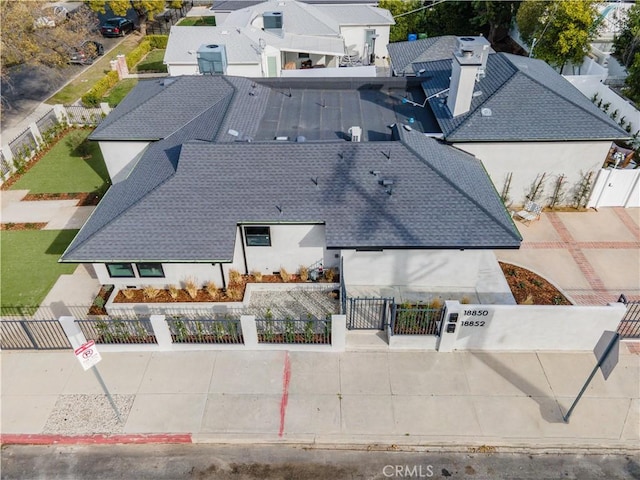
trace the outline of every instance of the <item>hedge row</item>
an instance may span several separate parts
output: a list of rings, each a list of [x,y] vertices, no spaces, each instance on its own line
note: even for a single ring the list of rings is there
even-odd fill
[[[168,40],[168,35],[149,35],[126,57],[127,67],[131,70],[136,65],[153,49],[162,49],[166,48]],[[83,104],[88,107],[95,107],[99,106],[103,96],[120,81],[119,80],[117,71],[110,71],[91,88],[81,99]]]
[[[91,88],[81,99],[83,104],[88,107],[95,107],[99,106],[103,96],[113,87],[119,82],[118,71],[110,71]]]

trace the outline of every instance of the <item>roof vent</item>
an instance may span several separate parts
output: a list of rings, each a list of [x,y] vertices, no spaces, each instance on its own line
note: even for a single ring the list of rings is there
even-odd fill
[[[379,184],[383,186],[392,186],[394,183],[394,181],[390,179],[383,179],[379,181]]]
[[[220,32],[222,33],[220,34],[224,35],[228,35],[230,33],[226,30],[224,30]]]
[[[301,135],[300,135],[296,137],[295,142],[299,143],[303,143],[306,142],[306,137]]]
[[[353,126],[348,129],[348,133],[351,135],[351,141],[354,142],[360,142],[361,140],[362,132],[362,128],[358,126]]]
[[[277,141],[288,141],[289,139],[289,137],[287,136],[276,136],[275,139]]]
[[[489,108],[482,108],[481,111],[481,115],[484,117],[488,117],[492,116],[492,110]]]

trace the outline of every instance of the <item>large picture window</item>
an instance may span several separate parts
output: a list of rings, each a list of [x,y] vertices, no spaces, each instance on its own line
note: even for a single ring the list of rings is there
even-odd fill
[[[110,263],[106,265],[107,269],[109,273],[110,277],[117,278],[122,278],[135,277],[134,271],[132,265],[128,263]]]
[[[164,273],[163,268],[161,263],[137,263],[136,267],[138,271],[139,277],[143,278],[152,277],[164,277]]]
[[[271,246],[270,227],[262,227],[246,226],[245,228],[244,226],[246,245],[249,246]]]

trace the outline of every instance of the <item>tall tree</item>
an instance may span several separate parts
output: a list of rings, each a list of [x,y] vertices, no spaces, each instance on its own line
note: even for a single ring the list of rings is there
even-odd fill
[[[97,12],[105,13],[107,5],[117,16],[126,16],[128,9],[133,9],[137,14],[141,34],[146,36],[146,24],[147,20],[152,20],[156,14],[163,13],[167,6],[167,0],[89,0],[88,3],[91,9]]]
[[[613,44],[614,50],[614,56],[626,67],[630,67],[634,62],[635,55],[640,52],[640,4],[636,3],[627,10],[623,18],[620,19],[621,27],[620,32],[615,36]]]
[[[18,66],[35,66],[62,67],[67,64],[69,51],[72,47],[79,45],[90,36],[90,32],[97,24],[96,14],[82,5],[68,16],[62,15],[55,18],[52,8],[47,8],[47,3],[43,0],[36,0],[28,2],[9,0],[0,0],[1,25],[2,29],[0,54],[2,79],[8,81],[11,68]],[[47,17],[50,21],[42,21]]]
[[[487,39],[491,44],[501,43],[508,37],[510,28],[521,1],[509,0],[500,1],[492,0],[474,0],[473,5],[475,16],[472,22],[481,26],[488,25],[489,29]]]
[[[581,64],[585,55],[589,52],[590,44],[597,34],[597,20],[599,16],[597,9],[598,0],[554,0],[548,1],[526,0],[520,6],[516,17],[518,28],[523,39],[530,47],[530,51],[535,57],[543,60],[560,70],[568,61],[577,64]]]
[[[407,1],[397,0],[380,0],[378,6],[381,8],[389,10],[394,17],[395,25],[391,26],[390,33],[390,42],[406,41],[409,33],[414,33],[418,32],[417,26],[424,14],[424,10],[420,10],[423,4],[420,0],[411,0]]]

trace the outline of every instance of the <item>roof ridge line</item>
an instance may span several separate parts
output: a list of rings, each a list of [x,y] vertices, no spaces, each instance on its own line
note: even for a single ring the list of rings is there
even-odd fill
[[[483,206],[480,204],[464,190],[456,185],[450,178],[429,162],[425,160],[423,156],[418,153],[414,148],[401,139],[401,143],[418,158],[418,159],[450,185],[468,199],[496,223],[511,236],[513,236],[513,232],[508,229],[505,225]],[[460,149],[457,149],[462,153],[470,157],[474,160],[479,163],[493,188],[497,195],[497,191],[487,172],[485,167],[479,159],[473,155]],[[437,139],[435,141],[439,143]]]
[[[594,118],[605,124],[605,120],[589,110],[570,99],[564,96],[557,92],[520,69],[514,66],[517,69],[516,74],[521,73],[522,74],[532,81],[543,87],[543,88],[557,97],[561,98],[590,115]],[[560,74],[557,74],[565,81],[570,84],[574,88],[578,89],[574,86]],[[508,58],[504,57],[511,65],[514,65]],[[547,66],[548,65],[551,69],[552,67],[544,62]],[[582,96],[583,94],[579,90],[578,91]],[[615,126],[609,125],[612,129]],[[624,131],[621,127],[620,131]],[[617,123],[615,127],[618,127]]]

